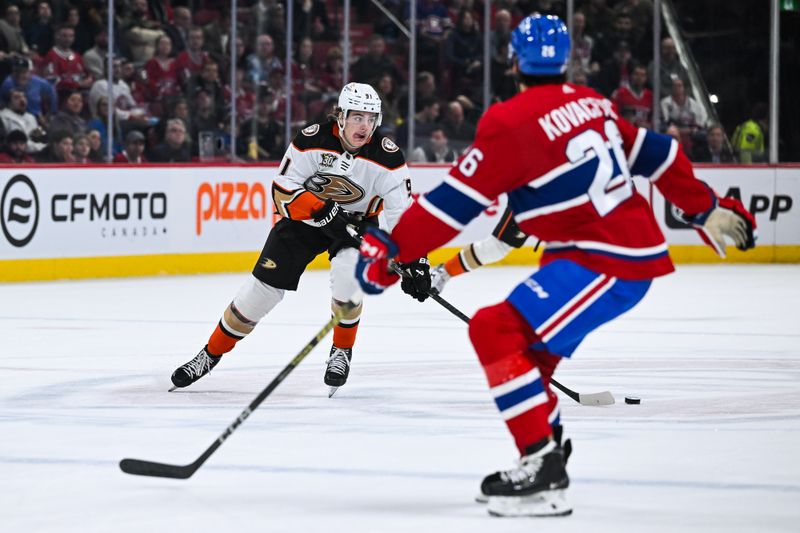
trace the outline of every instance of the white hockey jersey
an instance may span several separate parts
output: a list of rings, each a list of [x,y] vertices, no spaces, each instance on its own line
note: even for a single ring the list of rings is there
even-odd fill
[[[315,211],[322,207],[324,200],[331,199],[337,202],[347,211],[365,218],[384,213],[389,230],[394,227],[400,216],[411,203],[411,185],[409,172],[402,153],[391,139],[376,135],[354,155],[343,149],[339,137],[338,127],[333,120],[320,124],[314,124],[303,129],[290,144],[279,167],[279,174],[273,182],[272,192],[274,204],[279,215],[296,220],[310,221]]]

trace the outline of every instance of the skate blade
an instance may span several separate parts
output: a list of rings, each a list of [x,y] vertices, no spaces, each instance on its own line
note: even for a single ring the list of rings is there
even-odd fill
[[[476,503],[484,504],[488,503],[489,497],[482,493],[477,494],[474,499]]]
[[[328,396],[329,398],[333,397],[336,392],[339,388],[340,387],[335,387],[331,386],[330,388],[329,386],[329,391]]]
[[[554,490],[541,492],[530,496],[510,496],[506,497],[496,496],[488,498],[487,512],[492,516],[499,517],[535,517],[568,516],[573,512],[566,499],[564,490]]]
[[[173,392],[179,388],[180,387],[174,386],[173,386],[167,390],[169,391],[167,392]]]

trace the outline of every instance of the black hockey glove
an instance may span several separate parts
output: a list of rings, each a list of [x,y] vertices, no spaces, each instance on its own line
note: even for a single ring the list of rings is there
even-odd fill
[[[428,298],[431,287],[430,264],[428,258],[421,258],[416,261],[399,265],[402,273],[401,289],[407,294],[421,302]]]
[[[323,207],[315,213],[313,218],[314,224],[322,230],[325,235],[334,240],[343,242],[350,246],[358,246],[359,242],[350,235],[347,230],[347,226],[354,223],[354,219],[335,201],[328,199]]]

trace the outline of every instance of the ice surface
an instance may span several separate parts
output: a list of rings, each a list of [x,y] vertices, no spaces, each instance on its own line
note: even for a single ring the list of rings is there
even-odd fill
[[[394,288],[382,297],[367,299],[349,383],[330,400],[322,378],[330,340],[326,339],[190,480],[180,481],[124,475],[116,465],[123,456],[181,464],[193,462],[328,319],[328,273],[307,272],[298,293],[288,295],[278,308],[207,377],[183,392],[167,393],[170,372],[200,349],[245,275],[229,275],[0,285],[0,531],[5,532],[364,532],[667,532],[800,531],[800,266],[692,266],[656,282],[645,300],[629,314],[595,332],[555,374],[562,383],[583,392],[611,390],[619,403],[607,408],[583,407],[562,396],[562,419],[576,449],[570,461],[572,517],[544,519],[495,519],[472,499],[484,474],[511,466],[516,452],[485,386],[483,374],[469,346],[464,324],[433,302],[416,303]],[[523,268],[488,268],[451,281],[443,295],[469,315],[484,304],[497,302],[530,270]],[[642,405],[624,405],[624,395],[641,396]]]

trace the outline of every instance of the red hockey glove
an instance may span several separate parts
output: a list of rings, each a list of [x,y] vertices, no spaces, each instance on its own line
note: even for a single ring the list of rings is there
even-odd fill
[[[744,251],[755,247],[755,242],[757,238],[757,230],[755,218],[747,211],[739,200],[732,198],[717,198],[712,208],[705,212],[691,217],[685,216],[686,221],[693,225],[703,240],[707,244],[721,257],[726,258],[725,251],[726,247],[725,236],[729,237],[738,249]]]
[[[364,292],[368,294],[380,294],[387,288],[399,280],[399,276],[390,271],[389,261],[397,255],[399,249],[386,232],[375,227],[369,226],[364,234],[360,248],[360,253],[356,269],[356,277]]]

